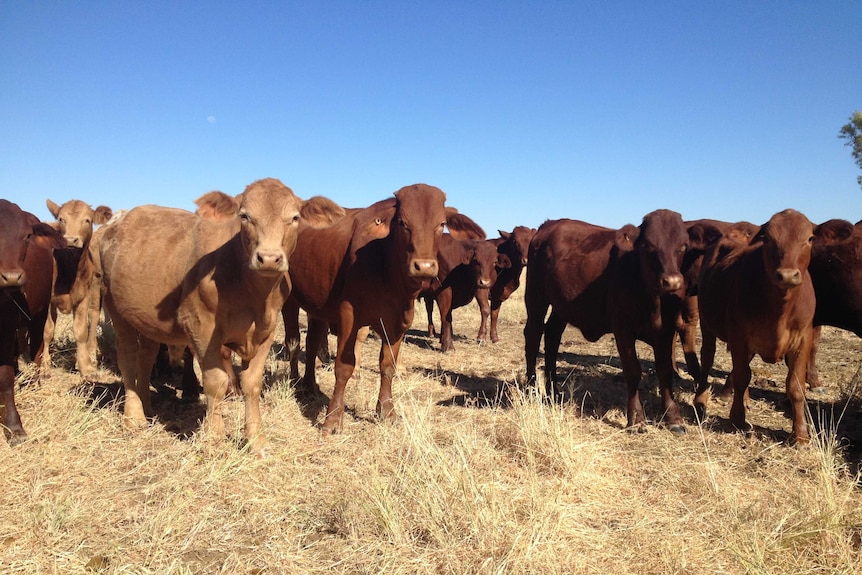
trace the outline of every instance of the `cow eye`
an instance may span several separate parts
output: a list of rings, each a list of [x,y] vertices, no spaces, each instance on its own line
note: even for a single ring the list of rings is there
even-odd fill
[[[247,213],[243,212],[242,211],[239,215],[240,220],[241,218],[242,223],[247,223],[250,221],[250,217]]]
[[[813,244],[815,237],[816,236],[812,235],[808,238],[808,243],[811,244]]]

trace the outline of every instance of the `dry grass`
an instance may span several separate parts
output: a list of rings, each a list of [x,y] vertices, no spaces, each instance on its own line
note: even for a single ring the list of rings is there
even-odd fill
[[[84,385],[67,369],[74,361],[68,330],[55,357],[59,365],[41,385],[26,385],[18,391],[19,408],[32,440],[14,449],[0,445],[3,497],[0,506],[0,573],[453,573],[649,573],[856,573],[862,559],[862,497],[858,470],[860,439],[859,338],[827,328],[821,350],[821,374],[830,387],[812,399],[812,414],[821,430],[809,448],[784,446],[791,425],[782,412],[783,367],[756,363],[753,420],[758,432],[749,439],[726,429],[728,407],[715,404],[703,429],[690,425],[688,434],[677,438],[655,425],[644,435],[625,433],[624,393],[616,351],[610,336],[590,345],[572,328],[565,334],[559,370],[568,372],[571,400],[562,405],[544,404],[535,392],[510,385],[523,375],[522,300],[503,305],[500,344],[477,346],[472,339],[479,321],[474,306],[455,313],[456,346],[455,352],[443,356],[424,334],[424,312],[419,313],[403,351],[395,398],[402,417],[396,426],[375,423],[377,341],[366,343],[360,377],[349,384],[344,434],[325,440],[301,412],[285,379],[284,363],[272,357],[269,387],[263,405],[264,428],[273,445],[266,460],[248,455],[236,440],[216,446],[195,434],[204,406],[178,403],[171,382],[155,403],[160,419],[144,432],[127,432],[120,419],[118,377],[104,368],[98,385]],[[242,404],[230,402],[227,423],[232,438],[241,436]],[[651,375],[644,378],[649,412],[655,415],[658,404]],[[691,421],[692,383],[683,380],[679,396]],[[729,370],[729,358],[719,350],[716,375]],[[332,372],[321,368],[322,389],[332,391]],[[652,355],[642,347],[646,369]]]

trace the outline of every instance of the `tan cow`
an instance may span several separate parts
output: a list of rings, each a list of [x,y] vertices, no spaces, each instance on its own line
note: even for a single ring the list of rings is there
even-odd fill
[[[204,429],[212,439],[223,439],[225,432],[221,408],[228,382],[221,351],[225,345],[242,359],[240,382],[245,401],[245,437],[254,453],[262,453],[267,441],[260,429],[260,396],[265,361],[272,342],[278,315],[290,289],[287,260],[295,248],[302,201],[286,186],[274,178],[252,182],[240,197],[236,216],[216,222],[183,210],[146,205],[129,211],[120,221],[107,227],[101,241],[100,250],[105,290],[104,305],[112,318],[117,337],[117,357],[126,393],[124,413],[129,426],[143,426],[151,412],[149,378],[160,343],[191,346],[200,362],[207,405]]]
[[[89,254],[89,248],[94,232],[94,226],[106,223],[112,216],[112,209],[106,206],[99,206],[95,210],[81,200],[71,200],[60,206],[48,198],[46,204],[50,212],[56,219],[55,227],[65,238],[67,248],[54,251],[55,266],[52,296],[49,316],[45,324],[43,361],[46,366],[51,366],[50,345],[53,340],[58,312],[73,315],[73,327],[76,344],[76,367],[84,378],[90,377],[95,370],[91,356],[95,349],[96,322],[90,321],[91,287],[95,273],[95,266]]]

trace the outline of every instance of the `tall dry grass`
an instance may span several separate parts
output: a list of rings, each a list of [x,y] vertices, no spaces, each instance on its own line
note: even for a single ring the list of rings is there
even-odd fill
[[[130,432],[122,426],[118,377],[104,368],[98,385],[84,385],[67,369],[74,361],[68,329],[60,340],[56,367],[41,385],[25,385],[17,394],[30,442],[14,449],[1,445],[2,495],[0,502],[0,573],[388,573],[496,574],[511,573],[734,573],[792,574],[857,573],[862,559],[862,496],[857,468],[859,407],[857,391],[851,390],[862,347],[857,338],[829,329],[821,350],[821,370],[830,387],[812,401],[812,418],[820,427],[810,447],[792,449],[783,444],[790,426],[781,409],[783,366],[755,365],[752,420],[759,432],[747,438],[726,429],[727,406],[712,405],[709,422],[679,438],[654,425],[646,435],[624,432],[624,391],[612,338],[588,345],[573,329],[565,334],[560,369],[569,375],[570,401],[553,406],[532,390],[513,385],[523,373],[522,301],[504,304],[499,344],[477,346],[472,340],[479,322],[473,306],[455,311],[456,351],[442,356],[424,333],[424,313],[419,313],[403,349],[395,392],[401,419],[395,426],[375,423],[377,341],[366,343],[361,371],[348,388],[344,434],[324,440],[301,412],[285,379],[284,363],[273,356],[263,408],[264,428],[272,443],[267,459],[255,459],[242,448],[242,404],[230,402],[225,416],[232,441],[214,445],[195,433],[204,406],[180,404],[170,381],[155,400],[158,421],[142,432]],[[318,377],[325,392],[332,391],[332,370],[323,366]],[[691,382],[682,381],[679,396],[684,406],[691,406]],[[716,376],[729,369],[729,359],[719,355]],[[655,392],[646,401],[655,416]],[[643,347],[644,365],[649,370],[651,356]],[[647,373],[644,388],[651,389],[653,377]]]

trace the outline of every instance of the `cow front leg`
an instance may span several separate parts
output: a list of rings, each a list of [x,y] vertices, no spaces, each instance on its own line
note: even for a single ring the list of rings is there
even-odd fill
[[[321,430],[324,436],[340,433],[343,429],[343,417],[345,409],[344,396],[346,385],[352,375],[355,368],[355,355],[357,332],[350,326],[346,326],[343,321],[340,326],[337,347],[337,353],[335,363],[335,385]]]
[[[220,348],[219,344],[212,349],[202,352],[197,352],[202,374],[202,384],[206,402],[206,412],[203,427],[205,437],[214,441],[219,442],[225,438],[225,429],[222,412],[224,404],[224,399],[228,386],[228,375],[224,370]]]
[[[733,398],[730,411],[730,421],[733,426],[744,433],[749,433],[753,432],[753,426],[746,420],[746,404],[747,392],[752,373],[749,365],[752,357],[746,350],[738,347],[731,346],[732,368],[730,379],[732,383]]]
[[[480,314],[480,324],[477,336],[477,342],[482,343],[487,340],[488,330],[488,321],[490,314],[489,288],[481,288],[476,291],[475,299],[479,308]]]
[[[670,431],[675,434],[685,434],[686,430],[678,404],[675,400],[673,393],[673,342],[675,338],[675,331],[670,331],[666,334],[662,333],[657,336],[656,343],[653,348],[656,368],[656,374],[659,381],[660,393],[664,411],[664,419]]]
[[[9,444],[14,447],[26,441],[28,437],[23,427],[15,402],[14,392],[15,382],[14,366],[10,365],[0,365],[0,399],[4,405],[5,411],[3,422],[8,438]]]
[[[274,333],[259,346],[256,354],[248,361],[243,361],[239,379],[244,399],[245,413],[245,423],[244,434],[251,453],[263,456],[268,440],[261,428],[260,402],[265,365],[273,339]]]
[[[398,357],[402,341],[402,336],[398,336],[397,340],[390,342],[384,341],[381,346],[379,361],[381,380],[376,409],[376,414],[381,421],[393,422],[397,420],[398,416],[394,406],[394,402],[392,396],[392,381],[395,376]]]
[[[89,316],[89,302],[87,297],[73,310],[73,327],[76,344],[76,366],[82,378],[85,380],[92,378],[95,370],[91,359],[89,343],[89,328],[88,324]]]
[[[791,406],[792,424],[791,443],[803,445],[809,443],[810,438],[805,409],[806,404],[805,377],[811,346],[810,340],[803,340],[802,344],[799,349],[787,354],[786,359],[788,370],[786,381],[786,393]]]
[[[646,420],[643,408],[639,396],[639,386],[642,374],[640,363],[636,353],[635,340],[628,334],[615,333],[616,342],[622,365],[623,375],[626,384],[627,392],[627,428],[644,434],[647,430],[645,426]]]

